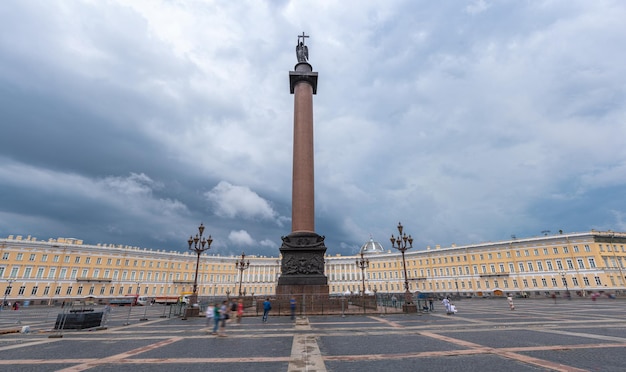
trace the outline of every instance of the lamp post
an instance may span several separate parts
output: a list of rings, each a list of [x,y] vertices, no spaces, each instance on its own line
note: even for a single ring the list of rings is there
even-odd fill
[[[561,275],[563,284],[565,285],[566,291],[566,297],[569,299],[571,299],[571,296],[569,292],[566,276],[566,272],[564,271],[560,271],[559,274]]]
[[[405,253],[408,249],[412,248],[413,239],[410,234],[408,237],[405,232],[403,235],[403,227],[400,222],[397,227],[399,234],[396,239],[392,233],[390,240],[392,244],[392,247],[398,250],[402,253],[403,270],[404,274],[405,298],[405,302],[403,306],[403,312],[417,312],[417,306],[413,302],[412,295],[409,288],[409,284],[408,279],[406,266]]]
[[[242,252],[241,259],[242,260],[237,261],[235,264],[236,269],[240,271],[239,288],[239,297],[242,297],[242,283],[243,271],[244,271],[249,268],[250,264],[249,260],[245,262],[245,252]]]
[[[210,234],[208,238],[203,238],[203,233],[205,228],[202,223],[198,228],[199,233],[195,237],[191,236],[188,241],[189,249],[197,254],[197,260],[195,270],[194,282],[193,287],[193,293],[189,301],[192,306],[197,303],[197,286],[199,265],[200,255],[205,251],[209,249],[212,242],[213,241]]]
[[[356,266],[361,270],[362,274],[362,288],[361,295],[363,311],[364,313],[366,312],[365,303],[365,277],[364,273],[365,269],[369,267],[369,260],[365,258],[363,252],[361,252],[360,255],[360,259],[356,259]]]
[[[130,317],[133,305],[137,302],[139,295],[140,287],[139,289],[140,282],[136,282],[137,286],[137,289],[136,296],[133,301],[131,301],[128,314],[127,317],[127,321],[123,324],[126,326],[130,325]],[[131,292],[132,290],[132,284],[131,286]]]

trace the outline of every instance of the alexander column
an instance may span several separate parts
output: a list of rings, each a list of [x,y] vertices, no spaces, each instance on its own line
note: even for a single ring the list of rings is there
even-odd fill
[[[300,294],[320,294],[327,295],[329,291],[326,277],[324,273],[324,257],[326,250],[324,243],[324,237],[315,233],[314,182],[313,97],[317,90],[318,73],[312,71],[312,67],[308,62],[309,57],[308,48],[305,43],[308,36],[303,33],[298,38],[296,49],[297,63],[294,70],[289,73],[291,94],[294,94],[294,132],[293,155],[292,196],[292,229],[290,234],[281,238],[283,242],[280,248],[282,256],[281,269],[282,273],[278,281],[276,293],[285,295]]]

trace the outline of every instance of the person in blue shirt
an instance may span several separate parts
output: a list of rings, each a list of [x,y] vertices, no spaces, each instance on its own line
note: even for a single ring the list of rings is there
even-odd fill
[[[290,300],[291,319],[291,320],[295,320],[296,306],[296,299],[293,297],[291,297]]]
[[[266,299],[263,304],[263,316],[262,320],[264,323],[268,321],[267,320],[268,314],[271,309],[271,303],[268,297]]]

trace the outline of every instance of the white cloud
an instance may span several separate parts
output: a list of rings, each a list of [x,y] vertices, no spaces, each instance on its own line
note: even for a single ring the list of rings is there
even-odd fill
[[[229,241],[234,244],[238,246],[251,246],[255,244],[255,243],[254,239],[250,236],[248,232],[244,230],[240,230],[238,231],[231,231],[228,236]]]
[[[247,187],[232,185],[226,181],[222,181],[210,191],[205,194],[206,198],[212,203],[215,209],[214,213],[220,217],[233,218],[239,217],[250,220],[257,219],[273,220],[278,217],[277,212],[273,210],[269,202],[258,195]]]

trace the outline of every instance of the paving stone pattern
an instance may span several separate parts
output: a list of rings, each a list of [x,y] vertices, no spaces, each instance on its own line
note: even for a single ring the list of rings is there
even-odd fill
[[[594,302],[588,299],[560,300],[519,299],[515,301],[515,310],[511,311],[504,299],[465,299],[456,302],[458,314],[446,315],[442,310],[424,314],[402,314],[380,308],[380,315],[336,315],[300,317],[294,322],[288,317],[270,316],[268,323],[262,323],[260,317],[253,316],[244,318],[241,325],[228,323],[225,337],[212,336],[204,318],[181,319],[177,317],[162,317],[166,312],[162,306],[115,308],[105,329],[54,331],[52,327],[60,308],[32,307],[0,312],[0,371],[241,371],[270,372],[323,371],[507,371],[626,371],[626,301],[605,299]],[[18,333],[23,326],[29,326],[31,333]]]

